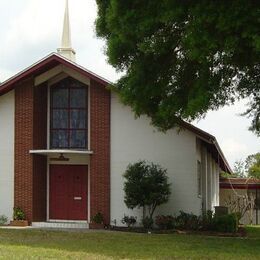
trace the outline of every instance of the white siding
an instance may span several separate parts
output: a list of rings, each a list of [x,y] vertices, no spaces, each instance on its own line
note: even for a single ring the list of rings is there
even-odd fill
[[[4,215],[11,219],[12,217],[14,202],[14,114],[15,106],[14,91],[12,91],[0,97],[0,215]]]
[[[172,192],[169,202],[167,204],[160,206],[159,211],[155,212],[155,215],[159,214],[172,214],[177,213],[182,210],[196,214],[200,214],[201,206],[201,200],[198,196],[197,187],[197,164],[196,141],[196,136],[188,130],[183,130],[178,134],[176,130],[170,130],[166,134],[159,132],[150,125],[149,120],[145,117],[135,118],[129,107],[123,106],[113,93],[111,103],[111,221],[116,220],[118,225],[121,225],[121,220],[124,214],[137,216],[140,222],[141,216],[141,210],[136,210],[132,211],[127,209],[124,203],[123,179],[122,175],[125,171],[128,164],[136,162],[139,160],[147,160],[158,164],[167,169]]]

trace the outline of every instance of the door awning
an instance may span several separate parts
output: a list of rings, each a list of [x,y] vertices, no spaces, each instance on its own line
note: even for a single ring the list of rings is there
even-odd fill
[[[30,150],[29,153],[32,154],[44,155],[59,154],[72,154],[85,155],[89,155],[93,154],[93,151],[87,150],[76,150],[60,149],[47,149],[43,150]]]

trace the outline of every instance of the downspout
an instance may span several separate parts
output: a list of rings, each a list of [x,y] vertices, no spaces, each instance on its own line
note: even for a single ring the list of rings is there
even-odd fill
[[[258,207],[257,203],[258,197],[258,186],[256,186],[256,225],[258,225]]]

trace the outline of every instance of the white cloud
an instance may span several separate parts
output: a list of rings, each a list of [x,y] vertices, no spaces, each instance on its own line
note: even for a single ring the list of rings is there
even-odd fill
[[[217,138],[220,145],[224,153],[231,165],[233,165],[236,160],[243,159],[248,155],[260,151],[260,139],[255,136],[252,132],[248,131],[248,128],[250,124],[250,119],[239,115],[246,110],[246,105],[249,100],[242,100],[231,106],[227,106],[217,111],[212,111],[208,112],[206,117],[198,122],[193,123],[202,129],[211,133]]]
[[[39,59],[56,50],[60,45],[62,30],[65,0],[23,0],[23,5],[18,5],[21,7],[13,12],[6,14],[14,6],[22,1],[14,0],[10,0],[9,5],[5,1],[0,0],[0,23],[4,15],[6,27],[0,27],[0,35],[3,36],[0,43],[0,68],[1,80],[3,80],[3,75],[7,75],[2,71],[12,71],[13,74],[30,65]],[[81,0],[77,1],[70,1],[70,12],[72,36],[72,43],[77,52],[77,59],[80,64],[102,75],[112,81],[118,78],[117,74],[113,68],[107,64],[103,51],[105,42],[95,37],[94,26],[97,8],[94,0],[87,1]]]
[[[232,161],[242,159],[246,156],[247,156],[250,151],[249,150],[247,146],[239,140],[238,140],[231,138],[232,139],[227,139],[222,141],[222,149],[226,152],[226,156],[229,158],[232,158]]]

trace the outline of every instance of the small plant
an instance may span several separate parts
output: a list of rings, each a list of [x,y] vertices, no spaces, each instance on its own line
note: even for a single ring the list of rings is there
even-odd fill
[[[5,225],[7,223],[8,219],[5,215],[0,215],[0,226]]]
[[[154,222],[152,218],[148,217],[145,217],[142,221],[143,227],[148,230],[152,228],[153,224],[153,222]]]
[[[122,223],[127,225],[128,228],[135,225],[137,220],[137,217],[124,215],[124,216],[121,221]]]
[[[173,216],[169,215],[165,216],[166,215],[159,215],[158,217],[157,215],[155,222],[157,226],[161,229],[173,229],[174,227],[174,221],[175,221]]]
[[[104,217],[102,213],[100,212],[99,211],[96,215],[92,216],[91,221],[97,224],[102,224],[104,220]]]
[[[24,211],[20,208],[19,207],[15,207],[13,213],[13,219],[16,220],[25,220],[26,218]]]

